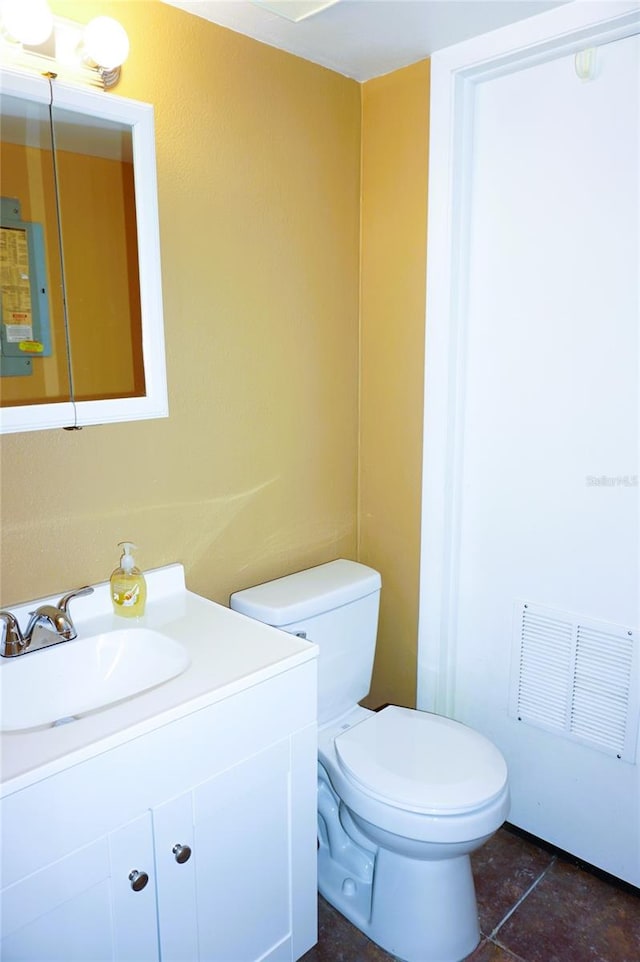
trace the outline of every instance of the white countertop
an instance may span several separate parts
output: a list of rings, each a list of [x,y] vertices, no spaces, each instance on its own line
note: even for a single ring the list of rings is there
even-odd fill
[[[142,627],[155,630],[183,644],[188,650],[191,663],[182,674],[157,687],[59,726],[0,733],[0,797],[6,796],[46,777],[98,754],[317,657],[317,647],[311,643],[255,621],[186,590],[183,565],[174,564],[145,573],[148,591],[145,615],[138,619],[126,619],[113,614],[107,582],[95,586],[94,595],[72,600],[70,607],[78,635],[77,643],[87,636],[125,627]],[[37,600],[11,608],[24,628],[29,611],[42,604],[57,602],[59,596]],[[4,683],[3,668],[11,659],[0,658],[0,700]],[[39,652],[31,652],[18,658],[38,658]]]

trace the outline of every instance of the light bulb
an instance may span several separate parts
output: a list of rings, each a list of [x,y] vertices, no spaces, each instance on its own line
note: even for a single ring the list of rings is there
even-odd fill
[[[129,52],[129,41],[126,31],[119,22],[110,17],[100,16],[91,21],[85,28],[83,38],[85,54],[97,65],[108,70],[117,69],[126,59]]]
[[[0,6],[0,12],[4,34],[26,46],[36,46],[45,42],[51,34],[53,29],[53,16],[46,0],[3,0]]]

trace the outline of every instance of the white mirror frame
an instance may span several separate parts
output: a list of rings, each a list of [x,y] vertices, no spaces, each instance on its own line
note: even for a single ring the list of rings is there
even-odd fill
[[[137,228],[145,395],[140,397],[84,401],[69,401],[0,408],[0,434],[66,427],[78,427],[113,422],[166,417],[168,410],[164,337],[153,107],[147,104],[92,90],[74,87],[56,82],[54,86],[54,106],[73,112],[130,125],[132,132]],[[49,80],[2,68],[0,72],[0,85],[4,94],[47,105],[50,101]]]

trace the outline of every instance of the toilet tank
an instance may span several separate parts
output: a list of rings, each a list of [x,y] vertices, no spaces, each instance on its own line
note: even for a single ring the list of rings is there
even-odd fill
[[[294,634],[302,634],[318,645],[318,721],[323,725],[354,707],[370,690],[377,631],[381,577],[377,571],[356,562],[340,559],[231,594],[230,607],[255,619]]]

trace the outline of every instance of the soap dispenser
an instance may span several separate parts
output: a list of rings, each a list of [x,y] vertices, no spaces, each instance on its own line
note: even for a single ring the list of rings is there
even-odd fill
[[[137,546],[131,542],[126,541],[119,543],[118,547],[123,548],[119,566],[112,572],[110,580],[111,597],[115,614],[124,617],[141,617],[144,613],[146,598],[146,584],[144,576],[136,565],[132,552]]]

